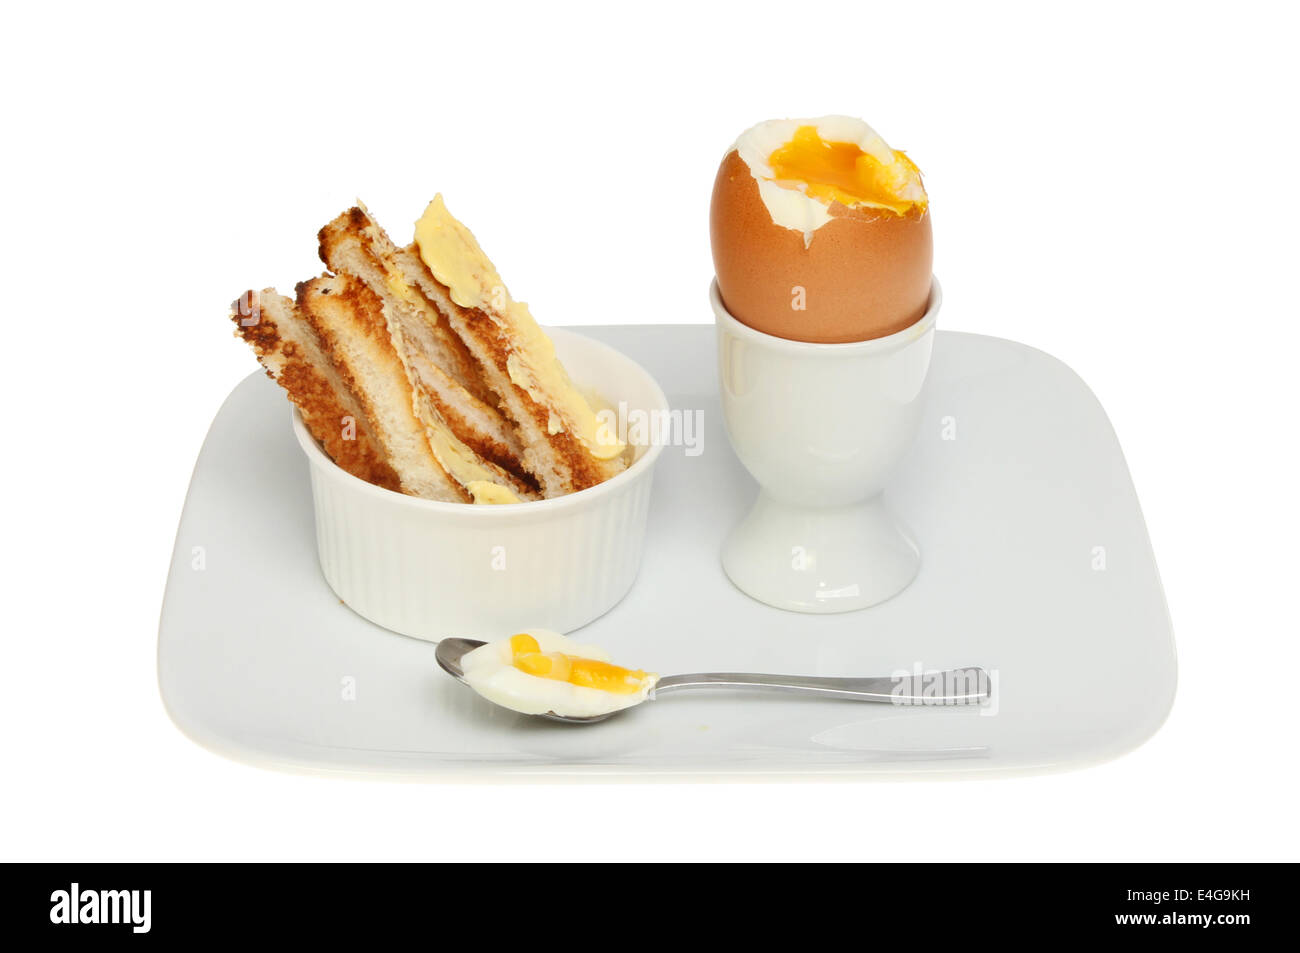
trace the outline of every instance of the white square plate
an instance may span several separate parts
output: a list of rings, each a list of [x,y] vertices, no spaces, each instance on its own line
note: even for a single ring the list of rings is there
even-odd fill
[[[994,701],[986,708],[912,708],[786,696],[670,695],[594,726],[567,726],[498,710],[437,670],[433,645],[391,633],[356,616],[331,593],[317,565],[307,467],[290,431],[288,403],[278,387],[259,373],[241,383],[221,408],[199,456],[178,533],[159,633],[159,680],[167,711],[188,737],[227,756],[261,766],[328,773],[456,779],[962,777],[1034,773],[1096,764],[1136,748],[1159,728],[1173,703],[1177,667],[1170,621],[1136,494],[1107,416],[1085,384],[1062,362],[1021,344],[977,335],[939,332],[923,431],[887,495],[921,544],[923,569],[905,593],[875,608],[830,617],[787,613],[754,602],[731,586],[719,564],[720,543],[757,492],[727,443],[718,403],[713,326],[578,328],[630,355],[657,377],[675,409],[703,414],[701,453],[670,445],[659,462],[642,569],[626,600],[580,632],[580,641],[606,646],[616,661],[666,674],[718,670],[865,676],[979,665],[994,675]],[[484,639],[509,633],[464,633]]]

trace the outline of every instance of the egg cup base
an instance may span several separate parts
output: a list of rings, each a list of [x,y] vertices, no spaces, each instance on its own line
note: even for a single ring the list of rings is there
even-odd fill
[[[722,567],[733,584],[748,596],[773,607],[807,613],[841,613],[875,606],[902,592],[920,572],[920,552],[910,534],[880,496],[856,504],[812,507],[784,502],[762,491],[748,514],[728,535],[722,551]]]

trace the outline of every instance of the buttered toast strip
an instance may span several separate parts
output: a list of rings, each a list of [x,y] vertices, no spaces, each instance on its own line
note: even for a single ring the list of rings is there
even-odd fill
[[[402,489],[398,475],[388,463],[362,403],[328,357],[316,331],[289,298],[277,294],[272,288],[258,292],[249,290],[232,304],[231,313],[238,335],[251,345],[268,375],[284,388],[292,402],[297,406],[306,426],[337,465],[358,478],[393,491]]]
[[[429,438],[445,468],[467,488],[490,492],[484,483],[493,483],[524,500],[538,498],[536,482],[523,467],[522,448],[512,423],[496,408],[497,397],[484,381],[481,367],[435,305],[407,285],[395,260],[399,250],[363,207],[353,207],[320,230],[320,254],[325,264],[337,273],[354,275],[366,284],[383,303],[390,331],[415,393],[417,412],[430,431]]]
[[[385,457],[398,476],[404,494],[446,502],[462,502],[469,499],[438,463],[412,406],[411,386],[393,344],[380,301],[356,277],[326,275],[298,284],[298,309],[312,325],[327,354],[360,403]]]
[[[398,476],[401,492],[433,500],[457,502],[469,500],[459,485],[449,477],[436,458],[425,435],[425,428],[414,412],[412,394],[403,365],[392,342],[380,301],[362,282],[347,275],[319,277],[297,285],[297,304],[300,312],[313,327],[326,355],[356,399],[385,458]]]
[[[437,308],[479,363],[484,377],[517,427],[525,467],[535,477],[547,499],[597,485],[626,468],[625,446],[600,422],[588,401],[577,391],[554,353],[553,346],[523,303],[512,300],[501,278],[470,232],[447,211],[441,197],[437,195],[417,224],[414,244],[393,256],[408,287],[416,289]]]
[[[359,204],[342,213],[318,231],[319,255],[323,263],[334,273],[346,272],[361,278],[383,302],[405,305],[404,311],[421,308],[425,303],[408,295],[391,260],[397,248],[383,229],[369,214],[363,205]],[[435,311],[424,316],[423,328],[407,323],[407,337],[457,385],[476,398],[494,408],[496,397],[484,382],[478,363],[440,314]]]

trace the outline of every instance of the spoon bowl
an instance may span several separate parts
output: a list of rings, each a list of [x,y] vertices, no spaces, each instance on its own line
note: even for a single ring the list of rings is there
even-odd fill
[[[983,703],[990,697],[990,678],[982,668],[967,667],[947,671],[900,677],[795,676],[748,673],[703,673],[668,676],[659,679],[645,700],[654,700],[660,695],[676,691],[695,690],[699,691],[740,690],[788,693],[900,705],[954,706]],[[437,645],[436,656],[439,666],[452,677],[467,684],[462,663],[465,654],[487,643],[461,638],[443,638]],[[588,716],[564,716],[551,711],[538,716],[555,721],[577,724],[591,724],[605,720],[618,711]]]

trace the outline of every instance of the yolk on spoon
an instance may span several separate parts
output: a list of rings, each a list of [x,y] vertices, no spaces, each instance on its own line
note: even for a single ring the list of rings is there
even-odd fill
[[[536,639],[529,635],[522,633],[512,636],[509,643],[514,667],[530,675],[617,694],[632,694],[639,690],[647,676],[645,671],[627,669],[606,662],[571,656],[561,653],[542,653]]]
[[[901,152],[894,153],[904,168],[886,166],[854,143],[829,142],[822,139],[814,125],[798,127],[789,142],[772,152],[768,160],[777,182],[803,184],[805,194],[826,202],[838,202],[847,206],[868,205],[889,209],[901,215],[919,203],[899,197],[897,193],[911,175],[920,175],[914,164]]]

